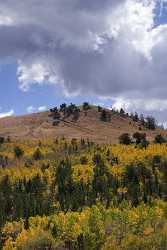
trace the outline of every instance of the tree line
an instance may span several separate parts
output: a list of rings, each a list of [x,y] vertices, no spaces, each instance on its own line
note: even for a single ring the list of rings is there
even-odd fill
[[[130,114],[125,112],[122,107],[120,110],[116,110],[112,108],[111,109],[107,109],[100,106],[96,107],[100,115],[99,117],[100,121],[105,122],[110,122],[113,114],[115,114],[125,118],[129,118],[133,121],[138,123],[139,125],[144,127],[150,130],[155,130],[158,126],[155,118],[151,116],[144,117],[144,115],[143,114],[139,115],[136,111],[133,115],[133,113]],[[65,103],[61,104],[59,108],[57,107],[50,109],[51,116],[53,117],[53,125],[55,126],[59,125],[60,121],[64,120],[68,118],[72,118],[72,121],[76,121],[80,118],[81,108],[84,112],[85,116],[87,115],[87,111],[93,108],[88,102],[84,102],[81,107],[80,107],[79,107],[72,103],[68,105]]]

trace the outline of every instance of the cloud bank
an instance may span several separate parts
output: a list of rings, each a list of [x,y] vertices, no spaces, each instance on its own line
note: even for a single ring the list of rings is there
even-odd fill
[[[163,4],[167,1],[153,0],[100,0],[94,1],[84,0],[21,0],[6,0],[0,2],[0,29],[1,37],[0,54],[1,62],[13,61],[18,63],[18,69],[17,74],[21,89],[26,92],[33,84],[61,84],[65,92],[69,94],[75,93],[90,94],[95,94],[101,96],[109,97],[116,101],[121,97],[133,104],[135,99],[138,104],[148,101],[149,105],[135,105],[141,109],[149,110],[160,109],[166,105],[167,99],[166,95],[167,89],[166,78],[167,80],[167,25],[163,24],[155,25],[157,5],[161,5],[160,14],[163,10]],[[158,103],[157,107],[154,103]]]

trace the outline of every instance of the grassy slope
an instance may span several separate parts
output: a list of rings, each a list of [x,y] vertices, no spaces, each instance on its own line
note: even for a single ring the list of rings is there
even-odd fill
[[[0,119],[0,136],[9,136],[16,139],[24,139],[28,138],[31,139],[54,138],[58,138],[63,136],[68,139],[75,138],[89,138],[89,139],[99,143],[117,143],[119,138],[120,134],[125,133],[133,134],[134,132],[139,131],[139,123],[134,122],[129,118],[125,117],[112,113],[111,122],[103,122],[99,120],[100,114],[95,106],[91,110],[87,111],[86,115],[84,111],[81,111],[80,117],[77,122],[73,122],[70,118],[65,121],[61,121],[58,126],[52,126],[52,119],[49,115],[49,112],[45,112],[17,117],[12,117]],[[154,131],[150,131],[144,128],[139,132],[145,132],[149,140],[153,140],[154,136],[159,133],[167,136],[167,132],[161,129],[157,129]]]

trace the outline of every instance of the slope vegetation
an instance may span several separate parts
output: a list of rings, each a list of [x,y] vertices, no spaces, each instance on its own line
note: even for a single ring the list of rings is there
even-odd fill
[[[121,115],[113,111],[107,110],[110,114],[110,121],[105,122],[100,119],[101,114],[98,110],[98,107],[95,106],[86,111],[81,107],[78,119],[74,121],[71,117],[63,119],[61,118],[59,123],[57,126],[53,126],[53,118],[50,112],[37,113],[28,115],[11,117],[5,118],[0,119],[0,136],[10,137],[14,139],[35,139],[56,138],[60,138],[65,137],[66,139],[70,139],[74,138],[78,139],[83,138],[87,139],[88,138],[93,141],[100,143],[117,143],[119,136],[123,133],[128,133],[131,135],[136,132],[140,130],[141,133],[146,133],[148,140],[152,141],[156,134],[162,133],[166,137],[166,131],[157,127],[155,130],[150,130],[140,124],[140,122],[136,122],[130,117],[125,115]]]

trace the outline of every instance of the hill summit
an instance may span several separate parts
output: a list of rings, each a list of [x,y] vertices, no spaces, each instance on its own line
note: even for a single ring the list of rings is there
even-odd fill
[[[153,127],[149,127],[155,120],[151,117],[144,118],[143,116],[139,117],[137,113],[129,115],[128,113],[125,113],[123,109],[119,111],[103,108],[99,106],[92,106],[85,102],[82,106],[77,106],[73,104],[68,105],[62,104],[59,108],[55,107],[49,111],[45,112],[29,114],[30,115],[17,116],[9,117],[0,119],[0,136],[21,140],[26,139],[31,139],[60,138],[64,137],[69,140],[73,138],[80,139],[82,138],[87,139],[87,138],[98,143],[117,143],[121,134],[126,133],[132,135],[136,132],[145,133],[149,141],[152,141],[158,133],[166,137],[167,133],[165,130],[153,124]]]

